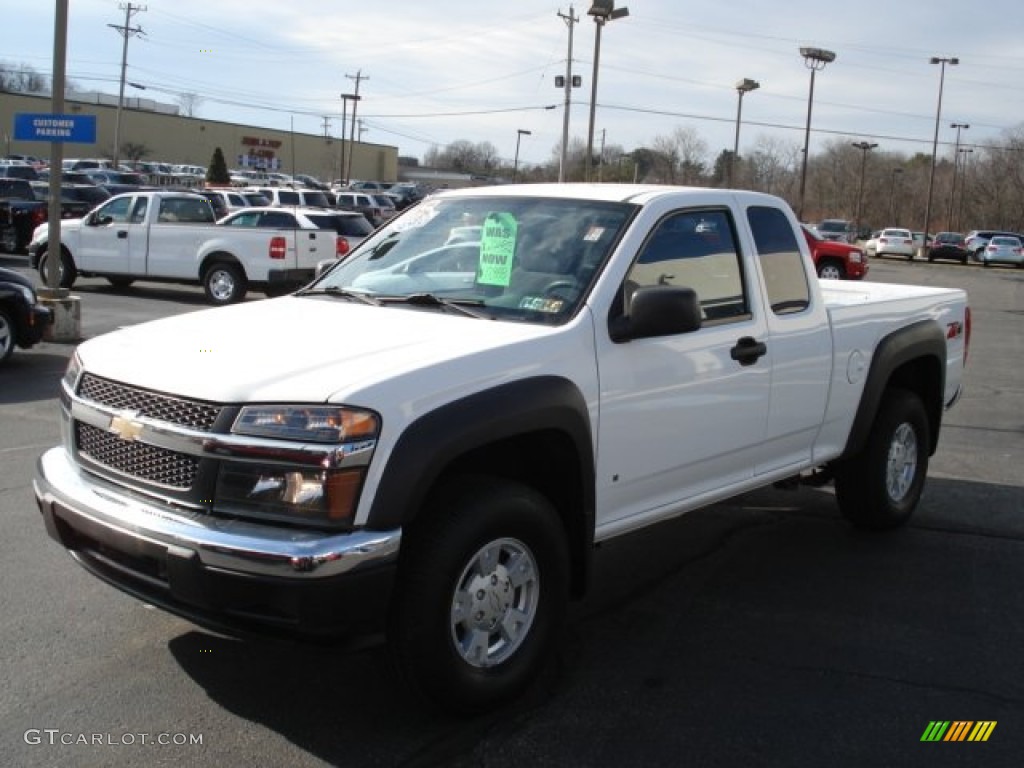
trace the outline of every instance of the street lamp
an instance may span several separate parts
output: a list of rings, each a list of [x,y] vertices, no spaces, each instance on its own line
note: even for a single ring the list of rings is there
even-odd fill
[[[592,158],[596,101],[601,34],[602,28],[607,21],[628,16],[628,8],[614,8],[614,0],[594,0],[588,14],[594,17],[595,25],[595,43],[588,134],[585,162],[585,180],[590,182]]]
[[[734,184],[734,176],[736,159],[738,154],[741,118],[743,98],[745,94],[759,88],[760,86],[759,82],[748,78],[744,78],[736,83],[736,88],[738,95],[738,103],[735,132],[734,146],[729,165],[729,185],[731,188]]]
[[[960,138],[961,130],[970,128],[970,124],[953,122],[949,125],[956,130],[956,136],[954,154],[954,164],[949,203],[947,219],[947,225],[952,231],[953,225],[954,200],[955,196],[957,175],[959,163],[960,145]]]
[[[964,202],[966,198],[967,168],[970,154],[974,152],[974,149],[969,147],[962,147],[958,150],[958,154],[963,154],[964,158],[961,167],[961,184],[960,201],[957,219],[957,231],[959,231],[959,226],[963,221],[963,216]]]
[[[835,60],[836,54],[828,50],[810,47],[800,47],[800,53],[804,59],[805,65],[811,72],[810,85],[804,143],[799,198],[798,218],[803,219],[805,199],[806,179],[809,151],[809,140],[811,123],[815,78],[816,72],[822,69],[829,63]]]
[[[516,146],[514,163],[513,178],[513,182],[517,181],[518,164],[520,144],[521,137],[524,135],[532,135],[531,131],[523,129],[518,129],[517,132]]]
[[[943,93],[945,68],[947,64],[954,66],[959,64],[959,59],[955,57],[930,57],[930,64],[940,64],[940,82],[939,87],[931,163],[924,224],[923,228],[924,234],[924,242],[921,249],[921,255],[923,256],[927,247],[927,239],[930,223],[937,153],[937,146]]]
[[[878,143],[871,143],[864,141],[852,143],[853,147],[862,151],[862,157],[856,211],[854,224],[855,232],[859,232],[860,228],[860,220],[862,205],[867,155],[869,151],[877,147]]]
[[[895,194],[897,177],[903,173],[903,169],[898,167],[892,169],[889,209],[890,224],[894,225],[898,224],[895,207]]]

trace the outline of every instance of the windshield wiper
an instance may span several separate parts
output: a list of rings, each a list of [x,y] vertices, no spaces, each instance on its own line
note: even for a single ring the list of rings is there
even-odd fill
[[[354,299],[364,303],[376,306],[382,306],[382,301],[374,297],[369,294],[357,291],[351,291],[338,286],[327,286],[323,288],[314,288],[298,291],[295,295],[303,296],[320,295],[326,295],[348,299]]]
[[[474,310],[470,307],[482,307],[486,305],[482,300],[474,299],[445,299],[430,293],[416,293],[406,296],[383,296],[378,298],[381,303],[403,303],[416,306],[439,307],[454,310],[464,315],[480,319],[491,319],[490,315]]]

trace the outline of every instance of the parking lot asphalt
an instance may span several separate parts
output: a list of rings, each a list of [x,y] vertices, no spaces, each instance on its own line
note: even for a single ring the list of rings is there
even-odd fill
[[[1024,748],[1024,378],[1024,270],[875,260],[870,277],[877,281],[965,287],[971,298],[975,323],[963,400],[947,415],[920,509],[906,528],[883,535],[854,531],[838,516],[830,489],[762,490],[607,543],[597,553],[594,585],[588,600],[573,607],[556,660],[522,701],[472,720],[455,720],[425,710],[407,696],[379,647],[360,652],[220,637],[139,603],[87,576],[45,533],[31,495],[31,476],[37,455],[58,441],[55,389],[72,346],[48,343],[17,353],[0,375],[0,572],[3,576],[0,671],[0,762],[5,765],[432,766],[1018,766]],[[149,285],[118,292],[97,280],[78,284],[86,336],[160,316],[205,308],[200,290]],[[987,742],[924,742],[922,736],[934,721],[996,722]],[[160,733],[194,742],[154,744]],[[17,257],[0,257],[0,266],[26,267]]]

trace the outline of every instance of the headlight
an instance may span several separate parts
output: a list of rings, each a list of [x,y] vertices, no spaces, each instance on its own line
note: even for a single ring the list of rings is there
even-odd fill
[[[34,306],[37,302],[37,297],[34,291],[29,287],[18,284],[14,284],[14,286],[23,296],[29,305],[30,306]]]
[[[242,409],[232,428],[233,433],[278,439],[327,443],[341,443],[350,441],[376,438],[379,428],[379,423],[376,415],[369,411],[333,406],[249,406]]]
[[[219,511],[247,516],[255,516],[290,522],[302,522],[333,526],[343,526],[351,523],[362,484],[364,472],[363,467],[341,470],[314,470],[283,466],[224,463],[219,473],[216,490],[216,507]]]
[[[338,466],[326,461],[317,466],[291,464],[286,459],[276,463],[264,461],[257,463],[225,460],[221,463],[216,484],[215,507],[220,512],[292,522],[341,527],[350,525],[354,516],[367,465],[380,428],[379,417],[371,411],[337,406],[301,406],[268,405],[242,407],[231,430],[236,434],[293,442],[329,444],[361,453],[365,456],[353,465]]]

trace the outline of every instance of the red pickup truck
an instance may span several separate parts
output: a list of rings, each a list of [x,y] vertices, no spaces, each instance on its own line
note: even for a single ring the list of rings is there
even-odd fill
[[[862,279],[868,271],[867,255],[863,250],[853,245],[838,241],[824,239],[818,235],[809,226],[801,225],[802,230],[813,258],[818,276],[827,279]]]

